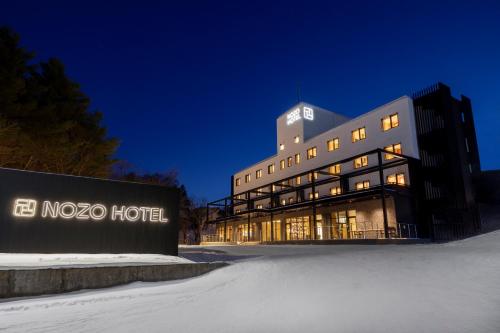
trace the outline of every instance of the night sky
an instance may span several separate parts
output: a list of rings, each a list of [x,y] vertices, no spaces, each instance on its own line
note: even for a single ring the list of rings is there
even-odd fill
[[[121,139],[121,145],[116,157],[128,160],[143,171],[177,170],[190,195],[212,200],[229,194],[231,174],[275,153],[275,119],[297,101],[297,85],[301,87],[302,100],[350,116],[357,116],[391,100],[441,81],[450,86],[455,96],[466,95],[472,99],[483,170],[500,168],[499,146],[500,106],[500,1],[452,1],[408,2],[405,6],[398,1],[381,3],[349,1],[302,2],[282,1],[186,1],[168,2],[152,1],[101,1],[96,2],[0,1],[0,25],[8,25],[21,35],[23,45],[36,52],[39,60],[56,57],[62,60],[70,77],[81,84],[83,91],[92,99],[94,108],[103,112],[110,135]]]

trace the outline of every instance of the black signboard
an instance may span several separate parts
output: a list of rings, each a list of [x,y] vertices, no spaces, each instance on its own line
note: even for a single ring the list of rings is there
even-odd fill
[[[160,186],[109,180],[34,172],[0,168],[0,252],[19,253],[155,253],[177,255],[178,229],[178,212],[179,190]]]

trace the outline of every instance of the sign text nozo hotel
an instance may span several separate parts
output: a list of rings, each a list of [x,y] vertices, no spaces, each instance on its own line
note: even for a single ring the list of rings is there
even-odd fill
[[[16,217],[29,218],[39,217],[57,219],[55,218],[70,219],[100,221],[107,218],[113,221],[144,222],[168,223],[169,219],[165,217],[165,212],[164,208],[155,207],[112,205],[108,208],[105,204],[98,203],[90,204],[91,203],[63,201],[63,202],[46,200],[41,202],[41,209],[39,209],[39,201],[34,199],[18,198],[13,201],[12,215]]]

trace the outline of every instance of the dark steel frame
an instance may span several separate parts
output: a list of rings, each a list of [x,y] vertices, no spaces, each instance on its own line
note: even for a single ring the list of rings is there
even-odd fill
[[[419,164],[419,160],[409,156],[392,152],[379,148],[359,154],[303,172],[242,192],[235,195],[233,184],[234,177],[231,178],[231,196],[207,203],[207,222],[212,223],[224,223],[224,239],[226,240],[227,221],[238,220],[247,214],[248,234],[250,239],[250,222],[252,213],[270,213],[271,241],[274,241],[273,215],[277,212],[282,212],[298,208],[311,207],[313,212],[312,219],[314,230],[316,230],[316,210],[317,206],[325,203],[342,201],[352,199],[380,196],[383,210],[384,228],[385,237],[389,238],[386,197],[393,194],[404,192],[413,196],[413,189],[409,186],[386,184],[384,177],[384,170],[390,168],[402,165],[407,165],[409,174],[410,184],[415,179],[412,175]],[[326,170],[335,165],[351,162],[360,157],[373,154],[377,155],[377,165],[373,166],[363,167],[358,170],[343,174],[333,174]],[[379,172],[379,184],[364,190],[349,190],[349,178]],[[329,195],[318,198],[314,195],[317,186],[328,184],[339,181],[341,189],[341,195]],[[296,202],[283,205],[276,201],[282,194],[295,193]],[[310,182],[294,186],[290,184],[290,180],[309,175],[313,174]],[[210,220],[208,213],[211,207],[215,207],[221,209],[221,216],[214,220]],[[269,199],[271,204],[265,208],[254,208],[254,202]],[[305,189],[310,189],[313,194],[311,199],[306,199],[303,194]],[[314,173],[332,177],[319,180],[315,180]],[[235,213],[235,207],[246,205],[246,209]],[[389,154],[395,157],[389,160],[384,159],[383,154]],[[316,239],[316,232],[313,232],[313,239]],[[274,190],[280,188],[279,192]],[[265,192],[261,190],[269,189]]]

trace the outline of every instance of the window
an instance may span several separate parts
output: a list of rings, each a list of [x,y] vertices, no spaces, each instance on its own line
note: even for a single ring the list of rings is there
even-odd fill
[[[398,115],[397,113],[385,117],[381,119],[381,127],[383,131],[387,131],[391,129],[399,126],[399,122]]]
[[[261,204],[257,204],[256,207],[258,209],[263,209],[263,205]]]
[[[308,178],[309,182],[312,182],[314,177],[314,180],[317,180],[318,178],[318,172],[312,172],[308,174]]]
[[[295,179],[295,183],[296,185],[300,185],[301,183],[301,176],[297,176]]]
[[[256,179],[258,179],[262,177],[262,169],[260,169],[256,171]]]
[[[341,164],[336,164],[334,165],[329,167],[329,173],[335,175],[340,174],[341,172]]]
[[[281,205],[286,205],[286,199],[282,198],[284,199],[281,199]]]
[[[360,157],[355,159],[354,162],[354,167],[355,169],[363,167],[368,165],[368,156],[365,155],[365,156]]]
[[[274,163],[269,165],[268,166],[268,174],[273,174],[275,170],[275,165]]]
[[[291,167],[293,162],[293,158],[292,157],[288,157],[287,160],[287,166],[290,167]]]
[[[370,187],[370,183],[367,179],[366,181],[358,182],[355,183],[355,186],[356,190],[360,190],[367,189]]]
[[[289,197],[289,204],[293,204],[295,200],[294,197]]]
[[[319,193],[318,191],[314,192],[314,196],[312,192],[309,193],[309,200],[312,200],[314,197],[314,199],[318,199],[319,197]]]
[[[317,149],[316,147],[312,147],[307,150],[307,158],[308,160],[313,158],[317,156]]]
[[[237,214],[241,212],[241,209],[236,209],[235,213],[236,211],[236,215]]]
[[[353,131],[352,132],[352,141],[353,143],[358,141],[366,139],[366,131],[365,127],[361,127],[363,128],[359,128]]]
[[[294,143],[299,143],[300,141],[300,137],[299,136],[295,136],[294,139]]]
[[[295,164],[300,164],[300,159],[301,161],[300,156],[301,158],[300,154],[300,153],[296,154],[295,155]]]
[[[283,151],[285,149],[285,145],[284,144],[280,144],[279,147],[280,151]]]
[[[280,168],[282,171],[285,167],[285,160],[281,160],[280,163]]]
[[[401,144],[399,142],[398,144],[394,144],[384,147],[384,150],[392,152],[399,154],[402,154]],[[397,156],[390,154],[385,154],[385,159],[388,160],[395,158]]]
[[[334,138],[336,139],[328,140],[327,143],[327,149],[328,151],[332,151],[338,149],[339,149],[339,138]]]
[[[252,175],[248,174],[246,175],[245,176],[245,183],[247,183],[251,181],[251,176]]]
[[[337,186],[339,187],[334,187],[330,188],[330,194],[333,195],[337,195],[341,194],[341,187]]]
[[[236,186],[240,186],[241,182],[241,179],[240,178],[236,178],[235,184]]]
[[[396,174],[392,174],[387,176],[386,182],[389,184],[405,185],[405,177],[403,173],[400,173]]]
[[[260,188],[256,190],[256,196],[262,196],[263,192],[263,190],[264,189]]]

